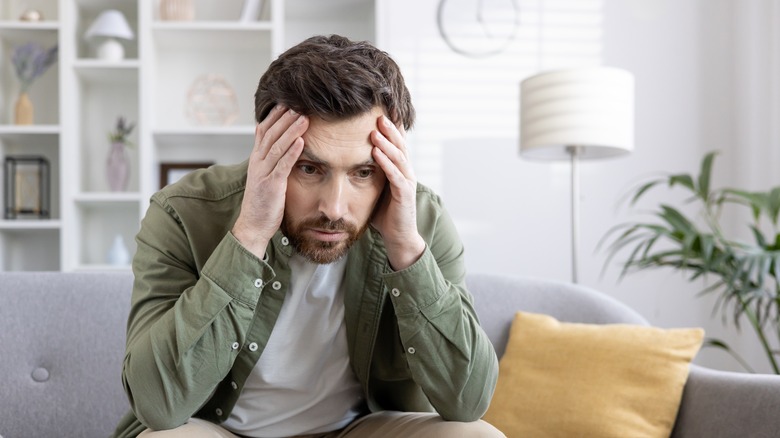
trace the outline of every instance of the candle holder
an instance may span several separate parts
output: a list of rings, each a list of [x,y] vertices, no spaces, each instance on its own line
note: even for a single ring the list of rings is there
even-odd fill
[[[44,219],[50,217],[50,168],[48,160],[41,156],[6,156],[5,161],[5,188],[4,193],[5,219]]]

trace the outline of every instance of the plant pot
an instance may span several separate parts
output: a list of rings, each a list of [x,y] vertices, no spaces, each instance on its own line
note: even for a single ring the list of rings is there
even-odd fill
[[[33,104],[26,92],[24,92],[19,95],[15,105],[14,122],[17,125],[31,125],[33,122],[33,115],[34,111]]]
[[[127,156],[125,144],[120,142],[113,142],[109,153],[106,166],[106,172],[107,180],[110,190],[116,192],[126,191],[130,173],[130,164]]]

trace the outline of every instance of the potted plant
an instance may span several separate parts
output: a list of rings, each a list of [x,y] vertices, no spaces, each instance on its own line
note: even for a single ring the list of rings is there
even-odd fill
[[[108,136],[111,143],[111,148],[108,157],[106,168],[106,174],[109,187],[113,191],[125,191],[129,180],[130,166],[127,156],[126,147],[130,147],[134,144],[128,138],[136,124],[127,122],[124,117],[119,116],[117,120],[114,130],[110,131]]]
[[[28,95],[28,91],[35,79],[44,74],[49,67],[57,60],[58,46],[56,45],[46,50],[39,44],[31,42],[17,47],[14,49],[11,60],[17,77],[21,83],[21,87],[19,96],[15,105],[15,114],[14,123],[20,125],[28,125],[33,123],[33,105]]]
[[[640,185],[629,199],[632,206],[649,190],[661,185],[686,190],[691,196],[686,202],[698,205],[698,216],[690,217],[671,205],[662,204],[652,212],[655,221],[624,223],[612,228],[604,237],[600,245],[609,242],[607,264],[619,252],[629,248],[628,257],[622,264],[621,278],[628,273],[643,269],[669,267],[687,273],[690,282],[702,277],[715,280],[701,293],[718,293],[717,308],[724,316],[731,316],[736,326],[742,321],[748,321],[759,341],[774,373],[780,375],[778,343],[780,339],[780,235],[778,229],[778,219],[780,215],[780,186],[764,191],[753,192],[731,188],[712,189],[711,174],[715,153],[708,153],[702,161],[699,175],[695,177],[689,174],[669,174]],[[727,235],[721,222],[724,208],[748,209],[752,216],[752,222],[746,226],[753,241],[742,241]],[[706,344],[724,349],[749,370],[753,370],[723,341],[711,339]]]

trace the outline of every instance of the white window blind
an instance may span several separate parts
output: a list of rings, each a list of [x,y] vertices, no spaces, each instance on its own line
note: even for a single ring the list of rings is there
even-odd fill
[[[448,140],[474,139],[476,148],[487,146],[477,144],[480,140],[518,138],[519,102],[519,84],[522,79],[543,70],[579,66],[598,65],[602,63],[604,0],[516,0],[519,7],[519,26],[515,38],[503,53],[483,58],[470,58],[452,51],[440,36],[436,23],[437,0],[395,0],[385,5],[386,25],[379,42],[398,62],[407,79],[417,111],[417,125],[409,135],[412,157],[419,181],[442,193],[443,155]],[[507,13],[512,13],[510,1],[491,0],[492,6],[508,8]]]

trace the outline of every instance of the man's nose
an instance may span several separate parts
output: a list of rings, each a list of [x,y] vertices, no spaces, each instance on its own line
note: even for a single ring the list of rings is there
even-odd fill
[[[323,187],[320,194],[320,201],[319,206],[320,212],[333,221],[341,219],[347,214],[347,188],[345,182],[340,178],[335,177],[330,179]]]

